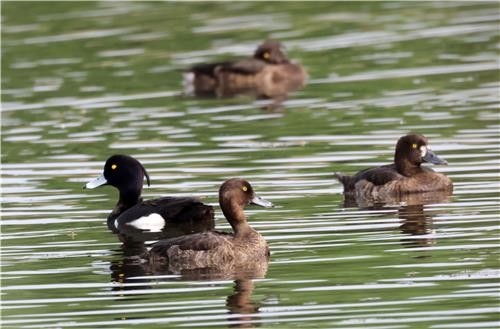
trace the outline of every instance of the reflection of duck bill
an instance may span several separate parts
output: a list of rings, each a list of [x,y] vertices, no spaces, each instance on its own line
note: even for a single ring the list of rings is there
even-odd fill
[[[438,165],[448,165],[448,162],[445,160],[439,157],[433,152],[431,150],[427,149],[427,151],[425,155],[422,159],[426,162]]]
[[[259,196],[255,195],[251,201],[250,200],[250,204],[252,204],[260,206],[267,208],[274,207],[274,206],[271,202],[264,199]]]
[[[105,185],[108,183],[104,175],[102,175],[88,182],[83,188],[90,189],[92,189],[100,186]]]

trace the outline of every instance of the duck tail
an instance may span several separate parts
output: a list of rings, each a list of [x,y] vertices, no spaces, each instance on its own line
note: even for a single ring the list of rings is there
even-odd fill
[[[340,173],[336,172],[335,171],[334,175],[337,180],[341,183],[342,183],[344,187],[344,191],[345,191],[349,190],[351,185],[352,185],[352,177],[350,176],[344,175]]]
[[[145,251],[144,253],[139,256],[144,262],[151,264],[167,264],[169,260],[168,258],[167,251],[168,248],[166,249],[161,246],[153,246],[150,251]]]
[[[209,223],[210,228],[208,229],[213,230],[215,229],[214,219],[215,215],[214,210],[212,206],[204,205],[203,206],[204,208],[201,216],[203,219],[202,221],[206,223]]]

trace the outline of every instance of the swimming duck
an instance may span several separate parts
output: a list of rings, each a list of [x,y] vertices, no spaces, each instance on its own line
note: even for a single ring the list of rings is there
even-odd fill
[[[219,203],[224,215],[233,229],[233,233],[229,233],[214,231],[192,234],[160,241],[153,245],[151,250],[144,257],[148,258],[149,263],[167,263],[171,272],[177,273],[182,271],[203,268],[218,268],[223,267],[229,271],[232,267],[238,268],[243,264],[266,263],[269,256],[269,249],[267,243],[261,235],[249,225],[243,210],[249,203],[265,207],[273,207],[272,203],[263,199],[256,195],[250,183],[245,180],[237,178],[233,178],[224,182],[219,189]]]
[[[226,97],[241,94],[249,94],[263,98],[285,98],[288,92],[299,89],[304,86],[307,75],[304,69],[299,65],[291,63],[282,50],[280,42],[268,40],[259,46],[252,57],[236,61],[229,61],[196,65],[190,68],[184,76],[184,82],[187,94],[194,94],[198,96],[207,96]]]
[[[155,235],[162,237],[214,229],[214,212],[212,207],[204,204],[196,198],[186,197],[166,197],[150,200],[142,201],[141,194],[145,177],[149,187],[150,179],[145,167],[136,159],[127,155],[114,155],[106,160],[103,174],[87,183],[84,188],[91,189],[105,185],[110,185],[118,189],[120,193],[119,200],[107,219],[108,228],[115,233],[124,234],[130,237],[139,232],[160,233]],[[174,234],[168,230],[174,229]],[[148,240],[153,236],[147,236]]]
[[[419,134],[410,134],[400,138],[397,143],[394,158],[394,163],[378,167],[365,169],[352,176],[348,176],[337,173],[334,175],[344,185],[344,194],[354,194],[357,196],[364,196],[377,199],[410,193],[416,193],[438,191],[451,193],[453,186],[452,181],[445,174],[438,173],[427,167],[420,166],[424,162],[446,165],[448,163],[431,151],[427,138]]]

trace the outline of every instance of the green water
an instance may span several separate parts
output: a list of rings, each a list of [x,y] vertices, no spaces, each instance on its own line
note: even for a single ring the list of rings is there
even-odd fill
[[[230,326],[274,328],[498,328],[499,265],[498,260],[499,135],[498,94],[498,4],[494,2],[227,2],[223,3],[93,2],[2,2],[2,328],[107,328],[226,327]],[[276,204],[274,209],[247,208],[250,222],[268,240],[272,255],[265,278],[234,283],[232,279],[195,280],[169,275],[152,275],[136,267],[128,267],[119,242],[104,223],[118,195],[110,186],[90,191],[81,190],[83,184],[100,173],[105,159],[116,152],[136,156],[150,172],[152,185],[144,189],[144,197],[197,195],[216,207],[216,228],[226,231],[230,228],[217,205],[217,189],[227,177],[246,177],[260,195]],[[418,207],[401,205],[372,208],[344,207],[341,185],[333,179],[333,171],[352,173],[369,166],[391,162],[395,141],[410,130],[427,135],[435,152],[450,162],[448,167],[434,167],[454,180],[454,196]],[[279,111],[265,111],[263,102],[244,97],[222,100],[193,98],[182,95],[181,70],[196,63],[250,55],[258,44],[269,37],[284,42],[289,57],[306,68],[310,77],[306,87],[292,94]]]

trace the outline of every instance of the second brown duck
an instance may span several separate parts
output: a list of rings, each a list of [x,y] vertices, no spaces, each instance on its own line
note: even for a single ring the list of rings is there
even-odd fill
[[[272,203],[263,199],[256,195],[251,185],[245,180],[237,178],[228,180],[221,185],[219,192],[219,202],[223,213],[233,229],[233,233],[229,233],[214,231],[191,234],[180,237],[159,241],[153,245],[151,250],[143,256],[151,263],[168,264],[170,271],[175,273],[198,268],[227,268],[227,271],[246,265],[261,262],[267,263],[269,255],[269,249],[266,241],[259,233],[248,224],[243,210],[249,203],[265,207],[273,207]]]

